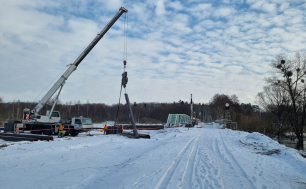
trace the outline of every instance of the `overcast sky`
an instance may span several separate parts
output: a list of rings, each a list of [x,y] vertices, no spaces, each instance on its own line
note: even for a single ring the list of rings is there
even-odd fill
[[[257,93],[261,91],[265,85],[264,78],[268,75],[270,61],[280,53],[292,54],[298,51],[305,52],[306,46],[306,1],[270,0],[265,1],[255,0],[225,0],[221,1],[205,0],[186,0],[182,1],[158,0],[125,1],[121,0],[54,0],[50,1],[28,0],[0,0],[0,96],[7,102],[19,100],[24,101],[39,101],[52,86],[59,77],[91,41],[104,27],[123,5],[128,11],[127,68],[129,80],[127,91],[131,102],[170,102],[182,100],[189,101],[191,92],[196,103],[207,103],[216,93],[229,95],[236,94],[241,102],[253,104]],[[118,103],[123,66],[124,34],[124,14],[120,18],[82,62],[78,68],[68,79],[59,98],[62,102],[75,101],[112,104]]]

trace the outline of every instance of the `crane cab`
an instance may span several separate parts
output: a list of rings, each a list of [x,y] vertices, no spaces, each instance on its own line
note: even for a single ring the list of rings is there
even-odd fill
[[[38,122],[42,122],[44,123],[49,122],[47,123],[51,122],[50,123],[54,122],[52,123],[57,123],[61,122],[60,112],[58,111],[53,111],[51,115],[51,117],[49,120],[50,110],[48,110],[46,114],[47,115],[40,115],[36,116]]]

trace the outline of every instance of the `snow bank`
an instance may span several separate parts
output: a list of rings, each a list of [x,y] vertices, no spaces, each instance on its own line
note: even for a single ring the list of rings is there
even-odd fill
[[[303,158],[298,150],[287,147],[284,145],[279,143],[264,135],[257,132],[254,132],[249,134],[239,141],[245,145],[252,147],[255,151],[255,153],[263,155],[273,156],[279,160],[283,161],[292,166],[295,166],[296,171],[298,172],[305,173],[306,168],[305,159],[306,158]],[[275,162],[270,162],[273,163]]]
[[[255,144],[268,147],[268,146],[270,147],[274,147],[279,146],[279,143],[264,135],[257,132],[253,132],[246,136],[244,142],[250,144]]]

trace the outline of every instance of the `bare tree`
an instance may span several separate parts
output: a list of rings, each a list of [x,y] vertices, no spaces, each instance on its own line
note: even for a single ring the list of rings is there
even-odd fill
[[[285,97],[283,100],[287,108],[286,108],[288,120],[294,131],[297,137],[299,145],[303,145],[303,129],[305,124],[306,112],[305,114],[306,106],[306,87],[305,83],[306,75],[306,53],[302,54],[298,52],[294,57],[290,58],[283,54],[279,55],[272,61],[271,66],[272,68],[271,77],[265,79],[269,85],[274,85],[281,88],[284,92]]]
[[[89,111],[90,107],[89,109],[90,105],[89,100],[87,100],[86,107],[86,116],[89,117]]]
[[[282,128],[286,123],[287,113],[288,104],[287,104],[289,96],[287,92],[281,87],[277,85],[271,84],[273,85],[266,86],[264,87],[264,91],[257,94],[257,102],[265,111],[269,112],[272,116],[274,120],[274,123],[277,128],[277,135],[279,140],[280,133]]]

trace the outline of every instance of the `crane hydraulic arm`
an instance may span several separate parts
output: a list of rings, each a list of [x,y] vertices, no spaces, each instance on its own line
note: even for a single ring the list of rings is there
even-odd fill
[[[66,71],[58,80],[54,85],[39,102],[31,111],[31,118],[35,118],[38,114],[38,113],[59,88],[63,87],[66,81],[73,71],[75,71],[78,66],[81,62],[105,34],[119,18],[122,14],[127,12],[128,10],[123,7],[121,7],[118,12],[112,19],[104,28],[93,40],[87,47],[77,58],[69,67]]]

